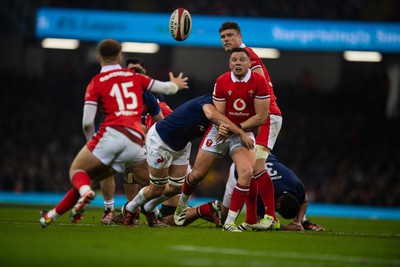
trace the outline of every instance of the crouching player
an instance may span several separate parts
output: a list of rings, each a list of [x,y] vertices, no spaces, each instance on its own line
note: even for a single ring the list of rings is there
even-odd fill
[[[202,219],[209,222],[213,223],[218,228],[222,227],[222,217],[221,210],[222,204],[219,200],[214,200],[201,205],[193,207],[189,207],[187,210],[184,226],[186,226],[190,224],[198,219]],[[156,216],[161,216],[166,224],[170,226],[176,226],[173,216],[177,206],[179,198],[179,194],[173,197],[162,203],[161,209],[159,210],[160,214],[156,214]],[[113,217],[113,222],[116,224],[124,224],[125,217],[122,213]]]
[[[287,225],[281,225],[275,230],[280,230],[299,231],[303,230],[324,231],[325,229],[321,226],[312,222],[306,218],[306,213],[308,202],[307,194],[303,184],[293,171],[280,162],[273,154],[270,154],[265,165],[273,183],[274,187],[275,209],[284,219],[293,219],[293,222]],[[234,164],[232,164],[230,170],[223,201],[222,212],[222,219],[226,218],[230,202],[233,189],[237,181],[237,176]],[[261,219],[264,215],[264,207],[261,199],[259,197],[258,202],[257,214]],[[244,223],[238,227],[244,230],[248,228]]]

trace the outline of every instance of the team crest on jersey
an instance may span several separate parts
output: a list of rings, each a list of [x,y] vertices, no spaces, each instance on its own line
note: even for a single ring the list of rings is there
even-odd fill
[[[233,104],[233,107],[236,109],[234,110],[240,111],[244,110],[246,108],[246,104],[245,101],[239,98],[240,99],[236,99]]]
[[[229,96],[233,93],[232,92],[231,90],[228,90],[228,94]]]
[[[254,98],[254,92],[255,94],[254,90],[250,90],[249,92],[249,96],[250,98]]]
[[[162,157],[161,157],[157,159],[157,163],[159,163],[159,164],[164,162],[166,160]]]
[[[210,139],[209,138],[206,142],[206,146],[209,147],[213,144],[213,141]]]

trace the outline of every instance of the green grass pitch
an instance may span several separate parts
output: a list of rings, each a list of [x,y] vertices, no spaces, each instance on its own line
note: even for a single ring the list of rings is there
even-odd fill
[[[228,233],[214,227],[210,223],[200,220],[187,227],[153,228],[147,227],[142,216],[139,227],[109,226],[100,225],[101,209],[89,206],[83,220],[76,224],[69,223],[69,214],[65,214],[49,227],[42,229],[39,224],[39,207],[2,206],[0,208],[0,266],[96,266],[195,266],[263,267],[268,266],[400,266],[400,222],[392,220],[375,220],[316,217],[310,218],[327,228],[327,232],[287,232],[283,231],[269,232],[256,232]]]

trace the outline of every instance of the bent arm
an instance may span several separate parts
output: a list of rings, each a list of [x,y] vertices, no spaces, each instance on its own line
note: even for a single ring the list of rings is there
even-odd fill
[[[94,122],[97,110],[97,106],[92,104],[85,103],[83,113],[82,125],[84,134],[86,138],[86,140],[90,140],[94,134],[95,130],[95,124]]]
[[[153,116],[152,115],[152,119],[156,122],[160,121],[164,119],[163,113],[160,111],[157,115]]]
[[[241,123],[241,127],[246,130],[252,130],[265,123],[269,114],[270,99],[268,98],[266,99],[255,99],[254,101],[255,115],[249,118],[245,121]]]
[[[203,110],[206,117],[214,124],[218,126],[219,126],[223,123],[229,125],[229,130],[238,135],[245,134],[245,132],[237,126],[218,110],[214,105],[210,104],[207,104],[203,106]]]

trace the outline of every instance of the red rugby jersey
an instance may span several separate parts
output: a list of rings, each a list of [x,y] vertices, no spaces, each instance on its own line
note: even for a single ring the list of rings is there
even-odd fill
[[[144,135],[141,126],[141,116],[143,108],[142,92],[150,88],[154,81],[154,80],[145,75],[135,73],[134,71],[126,69],[114,69],[112,70],[100,73],[93,78],[87,87],[85,98],[85,104],[98,105],[103,115],[103,119],[101,124],[101,128],[112,125],[118,125],[130,128]]]
[[[273,86],[268,71],[263,63],[256,53],[250,48],[243,45],[243,49],[244,47],[248,52],[250,56],[251,65],[250,69],[253,70],[253,69],[261,67],[263,71],[268,86],[270,90],[270,110],[269,108],[270,114],[272,114],[282,116],[281,112],[276,101],[276,95],[275,97]]]
[[[245,121],[249,118],[255,115],[254,104],[254,98],[264,99],[270,97],[270,93],[265,79],[259,74],[249,71],[243,80],[239,81],[237,79],[232,72],[228,72],[218,77],[214,86],[213,99],[216,101],[226,101],[226,105],[225,116],[229,118],[233,123],[237,124]]]

